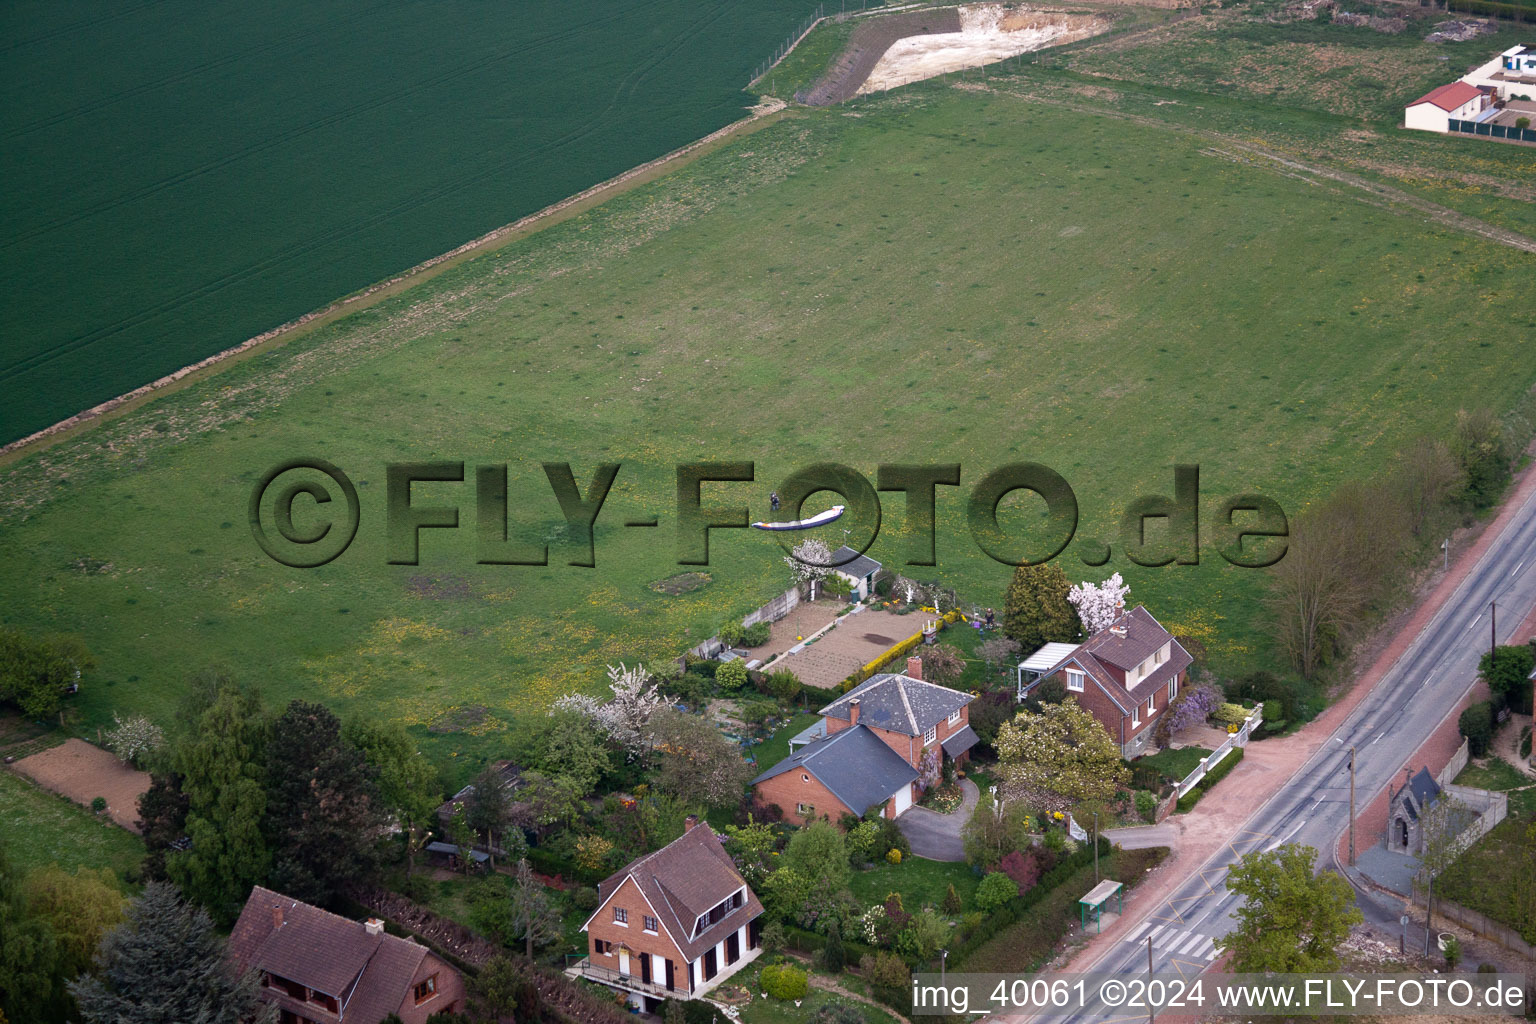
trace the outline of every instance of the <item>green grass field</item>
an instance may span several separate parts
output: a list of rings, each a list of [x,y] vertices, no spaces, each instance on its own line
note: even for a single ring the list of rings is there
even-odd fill
[[[132,709],[166,720],[188,671],[221,661],[277,702],[301,696],[405,722],[457,776],[495,750],[506,724],[572,689],[600,691],[604,663],[675,656],[787,585],[779,547],[761,533],[716,531],[707,587],[676,597],[648,585],[677,572],[674,464],[697,459],[755,460],[755,484],[706,484],[704,501],[766,507],[766,492],[799,466],[840,460],[873,478],[881,462],[961,462],[963,488],[940,488],[937,570],[966,600],[999,606],[1010,570],[979,553],[964,524],[964,495],[983,474],[1013,460],[1044,462],[1070,481],[1080,504],[1079,541],[1062,556],[1069,578],[1098,579],[1118,569],[1166,625],[1202,639],[1223,672],[1276,664],[1260,606],[1265,574],[1227,566],[1207,545],[1199,566],[1138,569],[1123,558],[1116,523],[1132,498],[1172,492],[1172,463],[1200,463],[1206,540],[1222,497],[1259,489],[1294,513],[1346,480],[1380,472],[1415,434],[1446,435],[1458,407],[1510,408],[1531,385],[1536,279],[1528,255],[1379,204],[1365,193],[1234,159],[1184,125],[1097,115],[1051,102],[931,83],[829,110],[796,112],[664,179],[0,471],[0,603],[6,623],[81,633],[101,660],[77,701],[87,728]],[[512,533],[551,545],[548,567],[476,565],[473,484],[417,484],[417,504],[457,503],[461,529],[423,533],[421,566],[385,564],[385,464],[428,459],[510,464]],[[278,461],[320,455],[351,474],[361,495],[362,528],[348,552],[322,569],[288,570],[259,553],[245,520],[252,485]],[[599,461],[624,463],[596,530],[597,568],[577,567],[539,462],[570,461],[583,488]],[[900,495],[888,494],[876,557],[899,569],[907,552]],[[1037,513],[1022,500],[1004,505],[1009,528],[1034,527]],[[1025,70],[1010,89],[1047,88],[1056,72]],[[1088,568],[1096,543],[1116,546],[1109,566]],[[659,529],[625,529],[627,519],[655,515]]]
[[[868,870],[857,870],[852,875],[850,887],[861,906],[884,902],[891,892],[902,893],[904,909],[914,913],[924,906],[941,907],[949,886],[953,885],[968,909],[980,880],[968,864],[932,861],[910,856],[900,864],[881,863]]]
[[[45,791],[8,770],[0,770],[0,836],[12,861],[28,869],[56,862],[67,870],[109,867],[122,879],[131,871],[136,875],[144,853],[143,843],[138,837],[62,797]]]
[[[1456,784],[1508,792],[1508,816],[1475,844],[1436,881],[1438,894],[1517,929],[1528,942],[1536,942],[1536,906],[1529,897],[1517,898],[1510,895],[1529,891],[1528,876],[1536,851],[1536,782],[1496,756],[1482,765],[1470,765],[1456,777]]]
[[[0,443],[10,441],[240,342],[686,143],[741,116],[750,73],[815,5],[809,0],[774,0],[746,5],[713,0],[613,0],[603,3],[402,3],[284,2],[256,9],[230,0],[122,5],[93,14],[77,6],[25,0],[0,9],[7,56],[0,73],[0,287],[7,296],[0,322],[7,343],[0,359]]]

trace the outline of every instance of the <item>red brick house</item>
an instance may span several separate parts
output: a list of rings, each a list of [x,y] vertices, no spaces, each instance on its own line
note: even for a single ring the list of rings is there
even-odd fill
[[[1123,757],[1130,759],[1147,752],[1156,721],[1185,684],[1192,657],[1142,605],[1118,617],[1111,625],[1065,653],[1035,679],[1019,688],[1021,699],[1047,679],[1059,676],[1069,696],[1093,714],[1120,746]]]
[[[883,673],[875,676],[821,709],[822,722],[791,741],[792,754],[755,778],[752,783],[759,800],[778,805],[786,821],[799,825],[820,817],[837,822],[845,813],[860,817],[877,805],[885,816],[893,819],[908,810],[918,795],[925,752],[933,751],[936,766],[945,756],[961,763],[978,740],[967,719],[971,695],[922,680],[920,658],[909,658],[906,674]]]
[[[354,921],[258,886],[253,889],[230,936],[229,951],[239,970],[259,972],[259,998],[277,1007],[281,1024],[377,1024],[393,1012],[406,1024],[422,1024],[432,1014],[463,1011],[467,993],[460,973],[419,943],[385,933],[382,920]]]
[[[758,956],[761,904],[737,871],[714,829],[690,816],[685,833],[667,846],[633,861],[598,885],[599,905],[582,927],[588,935],[588,956],[565,972],[628,993],[630,1006],[654,1013],[663,998],[686,999],[703,995]]]

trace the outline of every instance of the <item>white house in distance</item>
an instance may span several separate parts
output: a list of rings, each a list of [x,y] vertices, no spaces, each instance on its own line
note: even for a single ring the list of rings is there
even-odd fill
[[[1500,100],[1521,99],[1536,100],[1536,46],[1529,44],[1519,44],[1504,51],[1496,57],[1464,76],[1461,80],[1475,86],[1493,89]]]
[[[1463,80],[1459,80],[1435,89],[1409,104],[1405,110],[1405,126],[1414,129],[1445,133],[1449,131],[1449,119],[1474,120],[1490,105],[1488,92]]]
[[[1404,127],[1442,133],[1470,134],[1536,144],[1536,60],[1536,45],[1520,44],[1510,48],[1453,82],[1437,88],[1408,104],[1405,109]]]

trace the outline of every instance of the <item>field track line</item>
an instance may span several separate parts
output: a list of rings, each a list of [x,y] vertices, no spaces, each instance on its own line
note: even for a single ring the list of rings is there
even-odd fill
[[[975,91],[980,89],[1089,115],[1119,119],[1207,140],[1241,152],[1258,161],[1268,161],[1292,175],[1326,179],[1362,191],[1391,206],[1405,207],[1426,215],[1435,223],[1479,236],[1509,247],[1536,255],[1536,239],[1486,222],[1388,185],[1378,183],[1355,174],[1305,162],[1273,151],[1263,146],[1209,130],[1198,129],[1148,116],[1067,101],[1033,92],[1022,92],[964,81],[954,87]],[[1240,159],[1233,154],[1215,152],[1228,159]]]
[[[101,403],[0,448],[0,466],[55,443],[110,416],[121,415],[169,389],[186,385],[215,371],[223,364],[366,308],[426,280],[480,253],[494,250],[652,180],[703,155],[709,148],[738,134],[758,129],[778,119],[788,104],[767,97],[751,114],[655,159],[635,167],[507,225],[502,226],[394,276],[121,395]]]

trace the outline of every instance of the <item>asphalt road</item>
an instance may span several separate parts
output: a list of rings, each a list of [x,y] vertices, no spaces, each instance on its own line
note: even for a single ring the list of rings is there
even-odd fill
[[[1224,887],[1226,872],[1243,854],[1295,842],[1317,848],[1319,866],[1333,866],[1332,851],[1349,818],[1349,746],[1356,746],[1356,796],[1360,806],[1403,769],[1406,758],[1424,742],[1476,677],[1477,661],[1490,644],[1490,602],[1498,602],[1498,641],[1504,644],[1536,601],[1536,498],[1533,494],[1435,617],[1388,672],[1301,770],[1232,834],[1228,844],[1215,854],[1176,892],[1100,959],[1091,970],[1121,975],[1147,975],[1147,938],[1151,936],[1155,971],[1163,977],[1193,977],[1218,956],[1213,941],[1234,928],[1232,913],[1240,898]],[[1381,924],[1396,935],[1400,909],[1376,894],[1356,894],[1367,921]],[[1100,1008],[1051,1020],[1112,1021],[1145,1020],[1145,1014]]]

